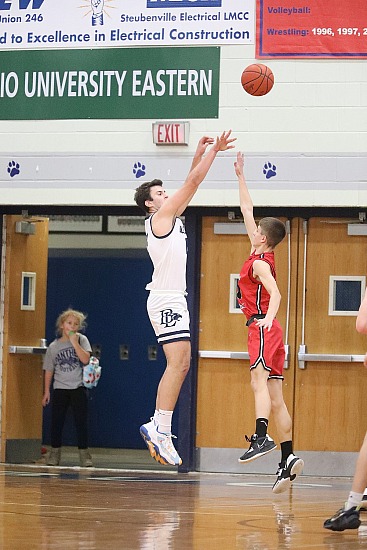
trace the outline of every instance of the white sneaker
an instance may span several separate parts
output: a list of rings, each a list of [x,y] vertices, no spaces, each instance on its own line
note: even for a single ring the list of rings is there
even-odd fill
[[[274,493],[278,494],[283,492],[290,488],[290,484],[296,479],[296,477],[302,473],[304,465],[304,461],[293,454],[290,454],[285,462],[279,464],[279,467],[277,473],[277,478],[274,484],[272,489]]]
[[[175,448],[172,442],[172,435],[163,434],[158,432],[152,420],[149,423],[145,424],[140,427],[140,433],[145,442],[152,457],[158,462],[165,465],[169,464],[176,466],[181,465],[182,461]]]

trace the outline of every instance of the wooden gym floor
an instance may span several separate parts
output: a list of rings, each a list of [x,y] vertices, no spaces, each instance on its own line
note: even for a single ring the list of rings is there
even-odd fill
[[[362,525],[358,530],[335,534],[322,528],[323,521],[337,510],[346,498],[351,486],[351,478],[319,478],[300,476],[289,492],[274,496],[271,489],[275,476],[256,476],[245,474],[206,474],[200,473],[180,474],[173,470],[168,470],[152,461],[152,469],[106,468],[82,468],[71,466],[49,467],[43,464],[25,465],[0,465],[0,549],[5,550],[217,550],[277,550],[300,549],[354,550],[367,547],[367,513],[362,513]]]

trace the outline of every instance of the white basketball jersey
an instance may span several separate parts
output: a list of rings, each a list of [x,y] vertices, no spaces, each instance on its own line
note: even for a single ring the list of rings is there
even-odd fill
[[[166,235],[161,237],[155,236],[152,230],[152,215],[145,220],[145,230],[147,237],[147,248],[154,267],[152,280],[146,287],[147,290],[174,291],[186,292],[186,270],[187,254],[186,233],[182,221],[176,217],[172,230]]]

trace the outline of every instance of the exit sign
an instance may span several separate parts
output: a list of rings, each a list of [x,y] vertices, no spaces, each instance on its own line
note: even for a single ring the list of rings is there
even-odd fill
[[[157,145],[188,145],[189,137],[189,122],[166,122],[156,122],[152,124],[153,138],[153,142]]]

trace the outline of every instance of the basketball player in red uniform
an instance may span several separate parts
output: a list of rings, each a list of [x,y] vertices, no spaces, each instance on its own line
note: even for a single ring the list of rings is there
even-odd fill
[[[273,489],[273,493],[280,493],[286,490],[298,474],[302,473],[304,461],[293,454],[292,431],[292,421],[283,398],[282,386],[285,355],[282,329],[276,317],[280,305],[281,297],[276,281],[274,254],[274,248],[286,235],[285,225],[278,219],[269,217],[261,219],[257,227],[254,218],[252,200],[248,191],[244,175],[244,159],[242,153],[238,153],[235,169],[239,184],[240,204],[247,232],[252,245],[250,257],[246,260],[242,268],[238,285],[238,302],[247,319],[248,333],[248,350],[250,361],[251,384],[255,399],[256,427],[255,432],[250,438],[246,437],[250,444],[249,449],[240,457],[239,462],[249,462],[276,449],[276,444],[267,433],[269,417],[272,412],[275,421],[281,446],[281,459]]]

